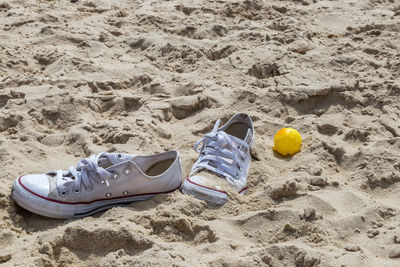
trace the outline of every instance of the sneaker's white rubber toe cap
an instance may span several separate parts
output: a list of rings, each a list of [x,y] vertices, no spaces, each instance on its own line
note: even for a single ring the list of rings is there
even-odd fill
[[[49,193],[50,189],[50,186],[48,177],[44,174],[34,174],[30,175],[26,175],[19,178],[18,181],[21,185],[23,187],[28,191],[34,194],[36,194],[43,197],[47,197]]]
[[[217,205],[217,206],[225,204],[228,198],[228,194],[225,190],[229,185],[224,179],[213,177],[213,175],[205,174],[200,175],[196,175],[186,178],[181,189],[181,191],[185,194],[191,195],[199,199],[203,200],[212,205]],[[247,187],[244,187],[237,192],[240,194],[245,194]]]
[[[53,201],[47,198],[49,194],[49,181],[46,175],[26,175],[18,178],[14,181],[12,189],[12,196],[16,203],[23,208],[32,212],[46,217],[55,218],[72,218],[74,215],[75,209],[74,205],[63,205],[57,201]]]

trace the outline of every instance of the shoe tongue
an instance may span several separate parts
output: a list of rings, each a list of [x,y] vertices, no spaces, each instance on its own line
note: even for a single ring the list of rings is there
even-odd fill
[[[240,142],[240,141],[244,141],[249,144],[251,143],[252,135],[252,133],[250,129],[248,129],[247,133],[244,139],[239,138],[232,135],[230,135],[231,138],[236,146],[238,146]]]
[[[116,164],[126,161],[130,160],[135,156],[133,155],[118,153],[105,153],[101,155],[98,162],[98,165],[104,169]]]
[[[104,169],[109,167],[115,164],[116,164],[117,160],[117,154],[113,153],[105,153],[101,155],[98,160],[98,165]]]

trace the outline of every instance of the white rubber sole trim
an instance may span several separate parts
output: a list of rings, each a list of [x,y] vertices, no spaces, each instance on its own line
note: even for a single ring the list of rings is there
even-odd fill
[[[226,203],[228,198],[227,194],[223,192],[215,190],[198,185],[194,184],[186,179],[185,180],[181,189],[181,192],[188,195],[191,195],[199,199],[203,200],[212,205],[219,206],[220,206]],[[246,190],[248,189],[244,189],[238,194],[245,194]]]
[[[58,219],[64,219],[84,217],[91,215],[100,211],[108,209],[117,206],[123,206],[133,202],[141,201],[149,199],[155,196],[157,194],[141,195],[123,198],[107,200],[101,200],[87,204],[64,204],[44,199],[31,193],[22,186],[17,179],[14,181],[12,191],[12,196],[18,205],[27,210],[42,216]]]

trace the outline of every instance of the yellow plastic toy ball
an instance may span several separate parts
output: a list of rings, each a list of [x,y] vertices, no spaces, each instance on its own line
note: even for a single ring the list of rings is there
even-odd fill
[[[302,140],[301,136],[298,131],[292,128],[281,128],[276,134],[274,138],[274,144],[273,149],[277,152],[283,156],[292,156],[298,152],[299,152],[300,148],[301,148]]]

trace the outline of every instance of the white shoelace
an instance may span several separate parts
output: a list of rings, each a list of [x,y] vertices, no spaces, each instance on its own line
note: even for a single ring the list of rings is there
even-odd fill
[[[248,143],[237,138],[233,140],[231,136],[223,131],[218,131],[220,120],[217,120],[212,132],[208,133],[201,139],[195,143],[194,148],[195,151],[201,153],[194,169],[198,170],[205,169],[224,177],[233,182],[237,179],[241,171],[246,155],[242,150],[243,146],[247,151],[250,149]],[[202,142],[202,145],[200,149],[198,147]]]
[[[79,194],[81,189],[82,182],[84,186],[89,191],[93,189],[93,185],[90,180],[93,180],[101,184],[105,184],[109,186],[108,180],[114,176],[114,174],[110,172],[99,166],[100,162],[107,159],[101,158],[104,153],[101,153],[97,155],[93,155],[88,158],[84,158],[78,162],[77,167],[71,166],[68,171],[59,170],[55,172],[48,172],[56,175],[56,186],[58,191],[61,196],[65,196],[68,192],[67,188],[65,186],[65,182],[74,182],[73,191],[75,194]]]

